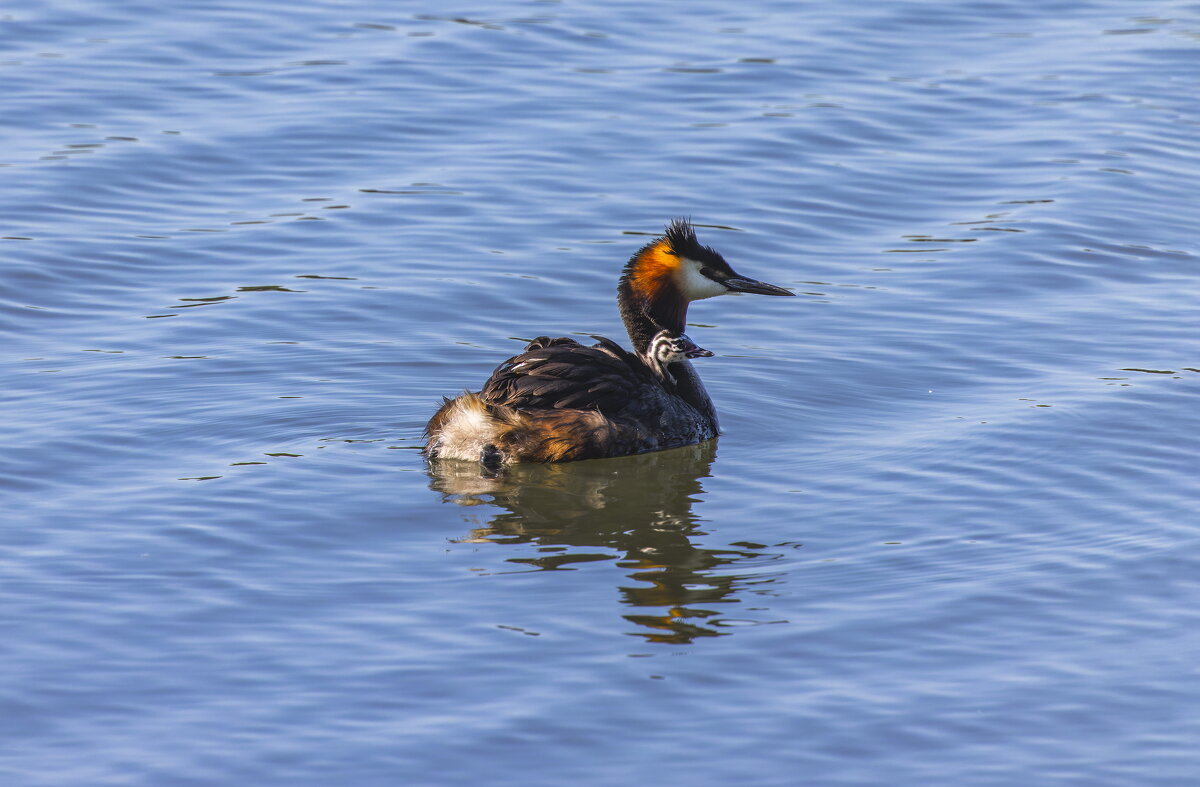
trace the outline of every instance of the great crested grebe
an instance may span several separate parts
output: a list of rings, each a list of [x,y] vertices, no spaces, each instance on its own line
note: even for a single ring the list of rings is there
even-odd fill
[[[625,266],[618,287],[618,305],[635,352],[629,353],[607,338],[595,337],[599,343],[587,347],[570,338],[537,337],[519,354],[499,365],[480,391],[445,400],[426,427],[428,458],[478,460],[488,467],[521,462],[559,462],[643,453],[696,443],[716,436],[719,429],[714,407],[689,359],[713,355],[695,344],[683,333],[689,302],[734,292],[789,296],[789,290],[737,275],[716,250],[700,244],[690,223],[679,218],[668,225],[665,234],[640,248]]]

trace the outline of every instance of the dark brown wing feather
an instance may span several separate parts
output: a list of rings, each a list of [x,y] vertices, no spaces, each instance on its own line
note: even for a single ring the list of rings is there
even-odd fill
[[[524,352],[502,363],[493,373],[479,394],[487,404],[526,410],[563,409],[593,410],[614,416],[639,399],[639,392],[647,385],[657,385],[656,381],[637,358],[609,340],[600,338],[598,345],[587,347],[567,337],[554,338],[540,337],[529,344]]]
[[[508,408],[496,408],[494,412],[498,420],[508,426],[497,434],[496,448],[499,455],[520,462],[561,462],[640,453],[661,447],[655,435],[640,427],[635,419],[613,418],[594,410],[565,409],[555,410],[520,411]]]

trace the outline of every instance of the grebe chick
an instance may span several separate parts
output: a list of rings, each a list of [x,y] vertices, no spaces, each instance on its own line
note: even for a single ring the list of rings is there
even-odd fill
[[[689,359],[713,355],[693,343],[683,332],[689,302],[734,292],[789,296],[791,291],[738,275],[716,250],[700,244],[690,223],[679,218],[668,225],[665,234],[640,248],[626,264],[618,285],[618,306],[635,352],[630,353],[608,339],[596,336],[597,344],[587,347],[570,338],[537,337],[522,352],[499,365],[480,391],[445,400],[426,426],[427,457],[481,461],[486,467],[525,462],[557,462],[643,453],[702,442],[719,434],[715,409]]]
[[[653,361],[652,368],[661,379],[668,380],[673,384],[675,381],[669,370],[670,364],[701,357],[710,357],[715,353],[699,347],[685,334],[673,335],[668,331],[664,330],[654,336],[650,343],[648,355]]]

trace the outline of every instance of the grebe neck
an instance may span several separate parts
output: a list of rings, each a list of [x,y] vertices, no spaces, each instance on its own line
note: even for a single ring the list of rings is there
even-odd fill
[[[670,372],[675,380],[675,386],[674,393],[694,408],[710,423],[714,432],[719,431],[719,426],[714,405],[702,383],[698,374],[690,361],[681,361],[670,366]]]
[[[634,294],[628,275],[623,276],[618,286],[618,303],[621,315],[635,353],[640,357],[646,358],[653,338],[662,331],[676,336],[684,333],[688,302],[672,283],[663,286],[649,298]]]

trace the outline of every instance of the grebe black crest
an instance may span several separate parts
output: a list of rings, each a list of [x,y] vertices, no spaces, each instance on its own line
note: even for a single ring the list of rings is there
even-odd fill
[[[643,453],[697,443],[718,435],[718,424],[714,408],[690,360],[714,354],[695,345],[684,331],[688,303],[733,292],[786,296],[793,292],[738,275],[716,250],[700,244],[690,223],[679,218],[668,225],[665,234],[640,248],[626,264],[618,285],[618,305],[633,347],[632,354],[603,336],[591,347],[566,337],[534,339],[523,352],[499,365],[480,391],[445,400],[426,427],[427,457],[481,461],[486,466],[526,462],[557,462]]]

